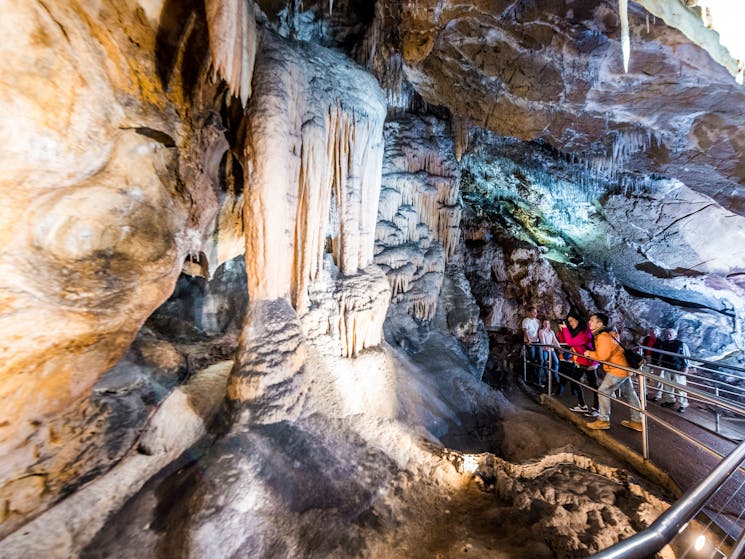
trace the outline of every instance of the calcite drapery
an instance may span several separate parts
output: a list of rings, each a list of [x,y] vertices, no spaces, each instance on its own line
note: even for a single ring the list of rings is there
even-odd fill
[[[257,46],[257,33],[253,0],[205,0],[205,8],[209,32],[209,45],[216,71],[225,79],[232,93],[240,98],[244,107],[251,94],[251,86]]]
[[[252,300],[288,297],[301,313],[309,304],[307,294],[309,282],[318,276],[329,236],[335,262],[343,274],[352,275],[372,262],[382,155],[382,126],[385,115],[382,93],[373,79],[340,55],[313,45],[285,41],[267,31],[262,37],[261,55],[255,71],[255,92],[248,112],[249,132],[246,152],[248,175],[244,220],[246,225],[246,255],[249,294]]]

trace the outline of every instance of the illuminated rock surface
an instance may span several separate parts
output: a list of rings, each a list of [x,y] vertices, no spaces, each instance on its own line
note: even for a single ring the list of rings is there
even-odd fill
[[[423,555],[583,556],[643,527],[664,505],[609,467],[607,457],[554,419],[518,409],[480,381],[486,365],[491,378],[510,378],[514,335],[526,305],[535,304],[546,317],[559,317],[571,307],[608,310],[626,338],[638,336],[649,324],[675,325],[696,353],[741,360],[745,275],[743,88],[732,77],[738,70],[697,15],[673,0],[629,3],[630,59],[624,74],[618,2],[586,0],[567,2],[282,2],[222,0],[33,3],[7,0],[0,26],[5,41],[0,48],[0,189],[0,241],[0,557],[412,556]],[[463,469],[477,458],[481,471],[475,479]]]

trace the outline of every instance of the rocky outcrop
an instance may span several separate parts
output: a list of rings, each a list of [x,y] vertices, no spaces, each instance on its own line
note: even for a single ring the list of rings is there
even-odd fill
[[[4,250],[0,260],[1,337],[0,392],[0,452],[5,457],[0,468],[0,508],[12,517],[29,514],[38,495],[55,489],[44,487],[61,473],[41,465],[59,450],[57,435],[43,427],[82,404],[101,375],[121,358],[145,319],[171,293],[184,256],[190,249],[185,233],[190,213],[189,195],[198,200],[204,180],[184,187],[175,171],[193,149],[200,152],[199,135],[187,137],[170,98],[156,77],[155,30],[126,6],[100,6],[94,14],[77,5],[12,2],[1,25],[14,54],[2,57],[2,73],[13,78],[3,81],[0,126],[7,141],[2,152],[2,190],[6,200],[0,213],[0,229]],[[24,480],[36,480],[33,491],[17,490]],[[72,431],[82,415],[67,415]],[[13,504],[19,497],[30,504],[19,510]],[[4,521],[3,531],[14,525]]]
[[[730,234],[716,233],[718,227],[734,226],[735,236],[741,216],[730,213],[702,194],[695,193],[675,180],[650,178],[643,182],[626,176],[612,182],[585,172],[581,164],[571,162],[540,145],[526,146],[521,143],[482,134],[475,143],[479,146],[464,157],[464,196],[471,209],[464,221],[467,249],[466,270],[476,296],[487,315],[487,326],[517,332],[525,306],[533,304],[546,318],[559,318],[572,306],[587,313],[602,310],[609,313],[628,341],[639,339],[647,326],[676,327],[694,352],[709,358],[720,358],[736,352],[744,344],[738,318],[741,314],[742,296],[737,280],[742,255],[721,245],[733,238]]]

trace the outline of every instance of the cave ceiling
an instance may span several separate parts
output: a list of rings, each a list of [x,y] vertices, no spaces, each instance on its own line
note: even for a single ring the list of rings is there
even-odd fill
[[[597,157],[609,161],[612,166],[639,173],[659,173],[676,179],[738,213],[745,211],[740,185],[745,181],[744,91],[724,67],[714,62],[706,51],[691,42],[681,31],[669,26],[636,3],[629,3],[631,50],[629,73],[624,73],[620,39],[620,22],[616,2],[578,1],[570,2],[544,1],[460,3],[425,2],[405,3],[401,19],[401,37],[405,76],[427,102],[448,107],[456,117],[496,133],[525,140],[544,140],[556,149],[591,161]]]
[[[442,109],[451,118],[457,156],[463,153],[464,197],[478,212],[505,222],[512,235],[544,250],[549,258],[571,265],[587,263],[614,274],[631,291],[728,313],[742,296],[740,279],[745,263],[739,232],[745,212],[745,110],[745,91],[734,77],[743,66],[721,43],[708,11],[697,8],[695,1],[647,0],[629,3],[630,61],[625,72],[619,5],[615,0],[544,0],[451,2],[440,0],[414,0],[403,2],[377,1],[374,19],[355,2],[314,3],[285,7],[284,23],[296,9],[296,35],[322,30],[376,74],[387,95],[389,110]],[[713,282],[722,289],[712,294],[710,273],[726,280]],[[315,27],[306,24],[312,12]]]
[[[719,42],[719,36],[698,14],[694,1],[650,0],[629,3],[628,15],[631,49],[628,72],[624,71],[618,3],[614,0],[489,0],[457,3],[444,0],[379,1],[376,5],[377,16],[369,3],[341,0],[334,2],[257,2],[284,32],[298,38],[323,41],[345,49],[373,71],[393,98],[397,92],[410,104],[412,95],[419,96],[431,106],[447,107],[454,119],[498,134],[526,141],[542,140],[564,154],[570,154],[591,164],[600,160],[615,170],[669,176],[708,196],[737,213],[745,212],[745,199],[740,187],[745,180],[745,90],[733,79],[739,64]]]

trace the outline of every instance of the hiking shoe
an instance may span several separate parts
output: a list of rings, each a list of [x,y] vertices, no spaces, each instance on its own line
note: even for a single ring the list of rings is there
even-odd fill
[[[585,417],[590,417],[594,418],[599,416],[599,411],[596,409],[592,409],[583,415],[587,416]]]
[[[576,405],[575,407],[571,408],[570,407],[570,411],[578,413],[587,413],[589,410],[587,406]]]
[[[672,408],[675,404],[675,402],[664,402],[660,405],[663,407],[668,408]]]
[[[587,427],[594,430],[606,430],[610,429],[610,425],[609,421],[597,420],[586,424],[586,428]]]
[[[652,397],[647,399],[649,400],[647,401],[652,402],[657,402],[661,399],[657,397]]]
[[[686,408],[681,406],[676,410],[680,413],[684,413],[686,409]]]
[[[621,424],[625,427],[629,428],[633,430],[641,432],[643,429],[642,430],[642,425],[641,423],[636,421],[622,420]]]

